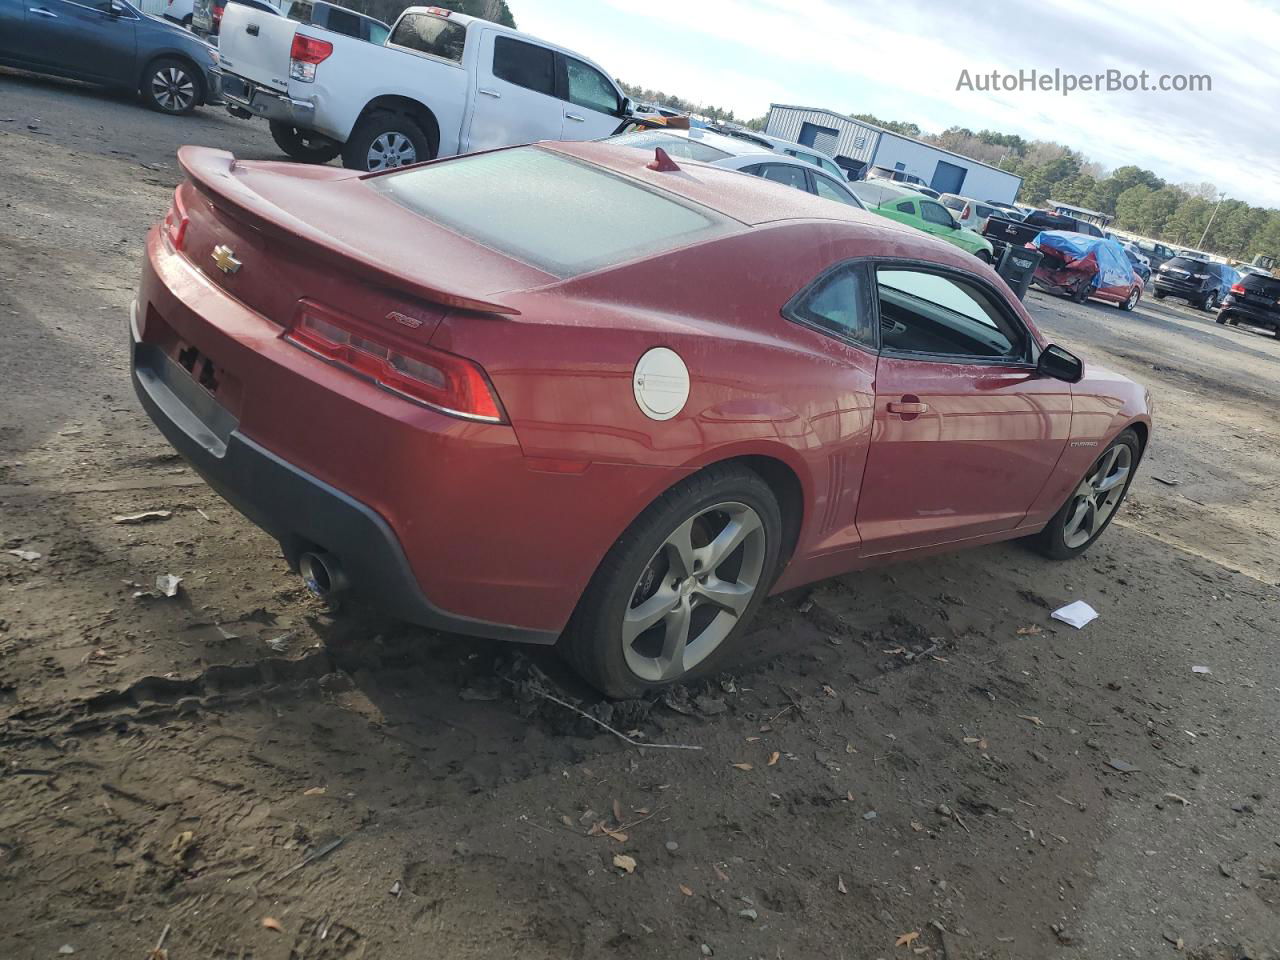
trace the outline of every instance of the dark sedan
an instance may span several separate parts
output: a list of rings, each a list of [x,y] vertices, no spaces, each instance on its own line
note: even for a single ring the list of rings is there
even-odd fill
[[[187,114],[196,106],[220,101],[220,75],[217,50],[182,28],[146,14],[124,0],[0,0],[0,64],[128,90],[139,95],[145,104],[167,114]]]

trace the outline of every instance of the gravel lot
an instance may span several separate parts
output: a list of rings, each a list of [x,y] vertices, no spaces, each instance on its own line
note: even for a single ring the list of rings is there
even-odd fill
[[[0,798],[0,957],[146,958],[163,934],[169,960],[383,958],[941,958],[1280,957],[1280,788],[1277,772],[1280,524],[1271,505],[1280,491],[1280,342],[1180,306],[1145,301],[1134,314],[1032,294],[1029,308],[1059,341],[1147,383],[1156,399],[1156,434],[1127,506],[1086,558],[1053,565],[1015,543],[844,577],[769,602],[734,674],[656,703],[598,704],[549,654],[408,629],[356,608],[334,618],[310,601],[272,543],[206,489],[144,418],[128,386],[125,320],[147,227],[162,216],[178,176],[172,154],[183,142],[223,146],[246,158],[278,157],[264,127],[209,110],[174,120],[77,85],[0,72]],[[703,750],[636,750],[545,699],[540,690],[579,702],[621,729]],[[1049,619],[1049,610],[1080,597],[1102,614],[1081,632]],[[184,578],[176,598],[136,597],[168,572]],[[172,510],[155,524],[117,525],[114,514]]]

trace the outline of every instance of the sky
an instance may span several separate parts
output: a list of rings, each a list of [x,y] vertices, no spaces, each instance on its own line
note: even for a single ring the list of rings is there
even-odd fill
[[[989,0],[984,4],[947,0],[683,0],[507,0],[521,29],[582,53],[623,81],[734,111],[741,118],[762,116],[772,103],[799,104],[916,123],[928,133],[956,125],[1063,142],[1110,169],[1131,163],[1151,170],[1170,183],[1213,183],[1230,197],[1280,209],[1280,3],[1269,0]],[[956,89],[962,74],[1056,69],[1083,74],[1107,72],[1210,75],[1213,89],[1207,92],[984,92]]]

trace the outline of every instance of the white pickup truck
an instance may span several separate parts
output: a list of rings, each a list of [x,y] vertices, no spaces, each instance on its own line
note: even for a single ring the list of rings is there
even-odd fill
[[[231,2],[222,17],[220,43],[223,95],[233,116],[267,118],[275,141],[291,159],[324,163],[339,155],[347,168],[378,171],[439,157],[540,140],[585,140],[611,135],[629,113],[631,104],[607,73],[580,55],[494,23],[436,7],[410,7],[400,15],[384,45],[377,45]]]

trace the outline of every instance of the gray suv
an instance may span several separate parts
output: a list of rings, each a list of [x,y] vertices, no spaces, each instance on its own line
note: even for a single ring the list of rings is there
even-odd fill
[[[146,15],[125,0],[0,0],[0,64],[131,91],[139,96],[146,105],[168,114],[187,114],[198,105],[220,102],[220,75],[217,50],[177,25]]]

